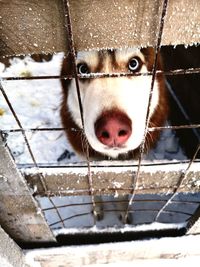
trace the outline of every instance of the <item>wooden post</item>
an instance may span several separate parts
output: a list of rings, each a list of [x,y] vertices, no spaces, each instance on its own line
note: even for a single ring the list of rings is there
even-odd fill
[[[6,141],[0,133],[0,222],[2,227],[14,240],[28,242],[48,242],[56,241],[46,222],[43,216],[37,203],[34,199],[28,187],[24,178],[20,172],[17,168],[13,159],[10,154],[8,149],[6,145]]]
[[[17,245],[4,231],[0,226],[0,265],[3,267],[23,267],[25,266],[24,259],[24,255],[22,251]]]
[[[127,47],[138,46],[155,46],[157,39],[160,20],[162,9],[163,0],[131,0],[126,0],[120,1],[108,0],[80,0],[69,0],[70,6],[73,33],[75,45],[77,50]],[[52,1],[46,0],[0,0],[0,57],[9,55],[43,53],[50,53],[62,51],[66,52],[67,44],[66,30],[64,23],[63,0],[57,0]],[[200,1],[196,0],[177,0],[175,1],[169,1],[163,32],[162,45],[168,45],[189,44],[198,43],[200,39],[200,25],[199,21],[200,13]]]
[[[38,177],[38,173],[33,169],[28,169],[24,170],[24,174],[29,184],[33,188],[37,188],[36,194],[43,196],[47,193],[50,195],[58,195],[62,196],[73,195],[85,195],[89,194],[89,190],[87,174],[87,166],[78,166],[74,165],[73,167],[59,168],[60,167],[48,168],[40,168],[49,191],[45,193],[41,185],[40,180]],[[112,162],[112,165],[102,166],[106,162],[98,163],[97,161],[93,168],[91,163],[91,173],[93,180],[93,193],[97,195],[110,195],[115,194],[119,195],[130,194],[132,191],[132,186],[136,171],[137,171],[137,165],[133,165],[129,162],[123,162],[123,165],[119,166],[120,162]],[[141,169],[137,187],[136,194],[168,194],[173,192],[179,182],[180,176],[180,171],[186,169],[188,165],[187,163],[183,164],[182,163],[180,169],[177,164],[171,163],[167,165],[152,164],[151,166],[143,165]],[[177,192],[188,193],[196,193],[200,191],[199,185],[200,165],[197,161],[197,163],[193,163],[183,182]]]

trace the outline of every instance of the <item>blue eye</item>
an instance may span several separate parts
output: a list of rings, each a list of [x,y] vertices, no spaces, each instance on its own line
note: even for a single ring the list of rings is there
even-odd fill
[[[87,74],[90,72],[89,69],[89,68],[86,63],[80,63],[77,65],[77,69],[78,73],[82,75]]]
[[[140,64],[139,59],[138,59],[135,57],[131,59],[130,60],[128,64],[128,66],[129,70],[133,72],[134,71],[135,71],[139,70],[140,66]]]

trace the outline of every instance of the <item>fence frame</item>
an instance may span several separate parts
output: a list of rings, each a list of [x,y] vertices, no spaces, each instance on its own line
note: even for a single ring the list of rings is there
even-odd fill
[[[0,168],[1,172],[0,177],[1,182],[0,195],[0,209],[1,213],[0,221],[4,229],[8,232],[10,236],[16,240],[24,242],[56,242],[55,238],[49,228],[44,217],[41,213],[38,205],[33,196],[33,193],[49,197],[53,194],[58,194],[69,195],[72,190],[74,190],[74,185],[83,187],[86,185],[89,194],[93,196],[97,193],[100,184],[98,179],[92,171],[92,167],[89,161],[87,167],[80,167],[85,171],[89,167],[89,172],[84,176],[82,182],[78,183],[80,180],[80,176],[69,169],[65,168],[65,175],[61,170],[57,177],[46,175],[36,163],[37,172],[33,173],[25,174],[26,180],[22,174],[22,170],[19,171],[13,159],[7,146],[5,137],[1,134],[0,137],[0,154],[3,159],[0,163]],[[39,255],[33,251],[27,252],[26,259],[28,265],[31,257],[32,263],[28,266],[32,266],[33,261],[38,263],[45,262],[45,267],[58,266],[69,262],[67,258],[71,255],[70,262],[74,267],[73,261],[77,259],[77,248],[67,248],[69,254],[62,254],[62,250],[55,255],[51,255],[55,250],[44,251],[44,253]],[[198,179],[200,171],[192,170],[192,167],[199,163],[194,163],[195,156],[185,167],[184,173],[169,172],[172,181],[176,177],[177,185],[172,190],[173,196],[178,192],[182,191],[187,192],[193,189],[199,191]],[[163,255],[163,251],[159,246],[159,240],[149,241],[150,247],[153,243],[157,246],[156,253],[152,259],[164,258],[167,259],[172,259],[190,256],[200,257],[200,253],[191,249],[186,256],[184,249],[177,250],[172,252],[168,246]],[[98,257],[105,245],[90,247],[83,247],[88,251],[84,257],[80,256],[79,259],[83,266],[88,259],[89,264],[98,263]],[[136,194],[141,185],[137,183],[133,188],[133,175],[134,177],[133,165],[130,173],[128,169],[124,172],[122,177],[125,181],[129,193]],[[200,228],[199,210],[197,215],[191,222],[191,227],[184,238],[185,242],[191,238],[191,235],[197,234],[196,240],[199,240]],[[154,183],[158,180],[163,177],[161,172],[156,172],[150,181],[149,192],[152,192]],[[105,255],[104,254],[103,263],[115,263],[120,260],[113,255]],[[127,260],[131,263],[133,259],[144,259],[137,257],[136,253],[131,248],[128,252]],[[107,180],[112,179],[112,173],[101,169],[97,176],[107,174]],[[146,241],[140,243],[141,246],[136,250],[145,253],[149,250],[149,246],[142,248]],[[117,249],[112,245],[108,245],[109,250],[112,254],[114,250],[123,254],[127,251]],[[156,49],[160,50],[162,31],[160,33]],[[59,184],[59,179],[62,179],[62,184],[66,190],[60,191]],[[134,173],[140,173],[140,175],[149,176],[148,170],[141,174],[140,169]],[[165,186],[164,193],[169,191],[169,180]],[[70,20],[65,24],[65,30],[70,28]],[[66,8],[70,7],[68,1],[63,1]],[[74,46],[72,42],[71,46],[72,52],[75,57]],[[181,238],[175,238],[177,244],[181,242]],[[24,128],[20,127],[22,132],[26,140]],[[10,77],[4,80],[11,80],[16,78]],[[103,186],[105,189],[105,181],[102,179]],[[122,190],[117,193],[128,193]],[[133,242],[132,245],[137,246],[137,242]],[[119,190],[119,188],[112,188],[112,190]],[[69,12],[66,16],[70,19]],[[153,73],[156,74],[156,66]],[[73,185],[70,181],[72,177]],[[74,183],[74,178],[78,182]],[[162,3],[167,4],[166,0]],[[196,188],[193,187],[196,182]],[[27,184],[32,184],[30,187]],[[94,250],[91,255],[91,250]],[[31,192],[30,188],[34,190]]]
[[[0,221],[1,225],[6,231],[10,236],[16,240],[26,242],[55,242],[55,238],[49,228],[44,217],[41,212],[40,208],[35,200],[32,195],[33,194],[27,184],[26,181],[18,169],[6,145],[6,142],[0,133],[0,154],[2,159],[4,159],[0,161],[0,179],[1,183],[0,192]]]

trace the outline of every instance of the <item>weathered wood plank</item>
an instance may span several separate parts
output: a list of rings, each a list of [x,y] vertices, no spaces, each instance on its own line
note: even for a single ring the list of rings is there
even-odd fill
[[[200,252],[199,248],[200,236],[186,236],[188,237],[168,238],[156,239],[144,241],[138,241],[107,244],[73,247],[67,247],[26,252],[26,261],[27,263],[37,264],[38,267],[56,267],[63,266],[61,267],[82,266],[104,266],[105,263],[108,266],[118,266],[124,264],[131,264],[137,266],[187,266],[183,263],[191,263],[191,259],[198,261],[200,258]],[[151,263],[158,263],[155,265],[151,265]],[[160,260],[157,262],[154,260]],[[166,261],[170,259],[170,261]]]
[[[73,0],[69,0],[72,19],[72,25],[75,45],[77,50],[91,49],[113,48],[129,46],[155,46],[158,34],[159,24],[163,0],[158,0],[154,1],[148,0],[136,0],[112,1],[85,0],[81,1]],[[63,0],[57,0],[52,1],[46,0],[0,0],[0,56],[19,54],[38,53],[49,53],[61,51],[66,51],[66,30],[64,27],[64,21]],[[188,44],[199,43],[200,39],[200,25],[199,21],[200,13],[200,1],[194,0],[177,0],[175,1],[169,1],[163,34],[162,44],[167,45]]]
[[[61,0],[57,0],[53,1],[45,0],[40,1],[36,0],[10,0],[12,1],[1,0],[0,3],[0,56],[8,54],[8,55],[21,54],[27,54],[37,52],[50,52],[66,50],[66,37],[64,27],[64,20],[62,2]]]
[[[102,167],[98,166],[98,162],[96,166],[91,168],[91,175],[93,183],[93,194],[124,194],[131,193],[133,183],[137,169],[137,165],[131,167],[130,163],[123,163],[123,166],[109,166],[109,162],[106,162],[106,166]],[[85,195],[89,194],[88,173],[88,169],[86,166],[79,167],[55,168],[40,168],[40,170],[43,175],[48,188],[48,194],[53,195]],[[162,165],[142,166],[138,181],[136,193],[139,194],[155,194],[172,193],[178,184],[181,176],[181,171],[187,168],[188,164],[172,164],[166,165]],[[180,192],[199,192],[200,190],[199,178],[200,172],[200,163],[195,162],[192,166],[190,170],[184,179],[179,191]],[[37,188],[36,194],[45,195],[45,193],[42,188],[37,173],[34,169],[25,169],[25,177],[32,188]],[[114,165],[111,161],[110,164]]]
[[[17,245],[4,231],[0,226],[0,265],[4,267],[21,267],[25,266],[24,257],[24,255],[22,251]]]
[[[17,168],[9,152],[7,147],[0,134],[0,223],[4,230],[9,233],[12,238],[19,241],[35,242],[50,241],[56,241],[46,222],[42,214],[41,213],[38,205],[32,196],[31,192],[30,192],[25,180]]]

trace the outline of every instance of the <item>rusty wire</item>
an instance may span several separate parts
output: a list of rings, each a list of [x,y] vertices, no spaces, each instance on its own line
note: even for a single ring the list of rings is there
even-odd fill
[[[23,128],[19,118],[18,118],[17,114],[14,109],[3,87],[0,81],[0,90],[11,112],[13,116],[14,117],[17,124],[21,130],[22,134],[23,137],[26,145],[28,149],[28,151],[30,155],[34,165],[38,171],[38,175],[42,186],[44,191],[47,192],[48,190],[47,186],[45,182],[45,179],[43,175],[40,171],[40,169],[37,163],[33,153],[29,142],[26,134]],[[61,221],[64,227],[64,223],[61,216],[60,216],[59,212],[54,204],[49,196],[50,203],[51,201],[52,205],[54,205],[55,209],[56,210]]]
[[[1,129],[1,132],[7,134],[11,133],[24,132],[37,132],[54,131],[62,131],[66,130],[66,128],[60,127],[51,127],[47,128],[23,128],[5,129]],[[155,131],[166,130],[168,129],[173,130],[190,129],[196,129],[200,128],[200,124],[189,124],[191,125],[185,124],[187,125],[171,125],[163,126],[149,127],[146,129],[150,132]],[[73,129],[69,129],[67,130],[74,131],[79,131],[81,130]]]
[[[174,205],[179,204],[192,205],[193,209],[186,211],[188,210],[181,210],[177,209],[169,208],[166,210],[162,210],[162,214],[164,213],[165,216],[180,214],[182,216],[186,216],[190,218],[193,214],[193,210],[197,206],[199,205],[199,201],[195,201],[189,200],[190,201],[178,200],[173,200],[170,196],[167,201],[171,200],[170,202],[176,204]],[[145,206],[147,207],[136,207],[129,211],[131,215],[135,213],[134,212],[144,213],[145,212],[149,212],[155,216],[161,210],[157,207],[151,207]],[[61,209],[65,208],[67,214],[67,209],[72,207],[77,208],[88,206],[92,206],[92,202],[87,202],[83,203],[73,203],[66,205],[58,205],[57,208]],[[88,218],[92,216],[92,214],[89,210],[86,212],[82,213],[78,212],[75,214],[70,215],[64,218],[63,221],[69,221],[75,218],[80,218],[83,216],[87,216]],[[149,198],[151,199],[137,199],[133,202],[136,203],[140,202],[151,203],[159,203],[161,204],[166,202],[166,200],[162,199],[153,199]],[[122,213],[125,211],[121,208],[112,208],[106,207],[108,208],[104,208],[104,212],[108,214],[111,213]],[[127,201],[108,201],[105,200],[100,202],[95,202],[98,204],[106,204],[104,205],[116,203],[118,204],[121,203],[127,204]],[[49,224],[50,227],[54,227],[61,222],[58,220]],[[53,207],[48,207],[50,208],[42,208],[43,212],[46,212],[50,211],[54,209]],[[153,223],[153,218],[152,221]]]
[[[63,0],[65,19],[65,27],[68,38],[69,46],[69,53],[71,53],[72,59],[72,67],[75,80],[76,87],[78,100],[80,111],[81,118],[83,130],[83,139],[84,139],[82,143],[83,149],[84,152],[87,160],[88,170],[88,181],[90,193],[92,201],[93,211],[94,215],[96,215],[96,207],[94,195],[93,181],[91,171],[90,160],[89,151],[89,147],[88,143],[84,137],[85,133],[84,124],[84,113],[81,100],[81,95],[79,86],[79,82],[77,69],[76,64],[76,56],[74,43],[72,27],[70,9],[70,5],[68,0]],[[94,216],[94,222],[96,225],[96,216]]]
[[[124,221],[126,223],[128,218],[129,210],[134,200],[139,178],[142,159],[144,152],[145,144],[145,140],[147,132],[150,119],[150,107],[152,99],[153,89],[156,76],[156,72],[158,60],[158,55],[161,45],[162,36],[163,32],[164,24],[164,19],[167,11],[168,1],[169,0],[164,0],[163,3],[162,11],[159,28],[157,43],[155,49],[155,55],[152,73],[152,78],[150,90],[148,105],[146,117],[146,123],[145,130],[142,143],[140,146],[140,153],[138,162],[138,166],[137,171],[135,177],[133,174],[133,186],[132,193],[127,209],[125,214]]]
[[[85,75],[83,75],[79,74],[78,77],[81,78],[92,78],[110,78],[108,77],[115,78],[121,77],[142,76],[150,76],[154,73],[152,71],[149,71],[145,72],[136,72],[132,73],[128,72],[120,73],[92,73]],[[199,74],[200,72],[200,67],[197,67],[193,68],[182,69],[168,70],[156,70],[155,74],[160,75],[158,74],[162,74],[166,76],[173,76],[182,75]],[[70,76],[68,77],[66,76],[61,76],[61,79],[72,78],[74,78]]]
[[[162,35],[164,23],[164,18],[167,10],[168,0],[164,0],[163,3],[163,8],[161,17],[160,26],[157,42],[157,44],[155,50],[155,59],[153,69],[151,88],[149,99],[149,102],[147,112],[146,128],[145,131],[144,138],[143,142],[140,147],[140,153],[137,172],[134,178],[133,189],[132,195],[130,199],[126,214],[124,220],[126,223],[128,216],[129,210],[134,200],[135,194],[136,189],[137,191],[137,186],[140,174],[141,163],[143,154],[144,153],[145,137],[148,130],[148,126],[150,118],[149,114],[150,112],[150,108],[152,97],[153,88],[156,75],[157,61],[158,54],[161,46]],[[190,161],[186,170],[181,173],[179,180],[176,187],[174,188],[174,192],[170,198],[160,210],[155,218],[155,221],[159,221],[158,220],[160,216],[172,201],[176,195],[179,189],[183,182],[186,178],[190,168],[195,160],[198,153],[200,149],[200,144],[197,148],[195,153],[193,157]],[[175,71],[173,74],[178,74],[182,73],[182,71]],[[192,125],[188,125],[187,128],[193,128]],[[178,128],[180,129],[184,127],[180,127],[175,126],[177,130]],[[187,113],[183,115],[188,119]],[[199,136],[197,132],[197,136],[199,140]],[[172,73],[170,71],[169,73],[172,74]],[[155,130],[155,128],[152,129]]]
[[[179,180],[176,187],[174,187],[174,191],[172,195],[162,208],[160,210],[157,215],[155,219],[155,221],[158,221],[159,218],[162,213],[172,201],[177,194],[184,180],[186,179],[189,172],[189,170],[192,165],[192,164],[196,158],[197,154],[200,150],[200,144],[199,144],[192,159],[190,161],[186,169],[182,171],[180,175]]]
[[[91,73],[84,75],[79,74],[73,75],[66,75],[62,76],[60,75],[55,75],[47,76],[49,75],[41,76],[32,76],[28,77],[20,76],[13,76],[1,77],[2,81],[6,81],[35,80],[39,80],[58,79],[63,80],[68,79],[72,79],[76,77],[79,79],[85,79],[106,78],[117,78],[122,77],[143,76],[152,76],[153,72],[151,71],[140,73],[142,72],[129,73],[131,72],[117,73]],[[195,67],[197,68],[179,69],[165,71],[163,70],[156,70],[156,75],[162,74],[166,76],[188,75],[193,74],[199,74],[200,72],[200,67]]]

